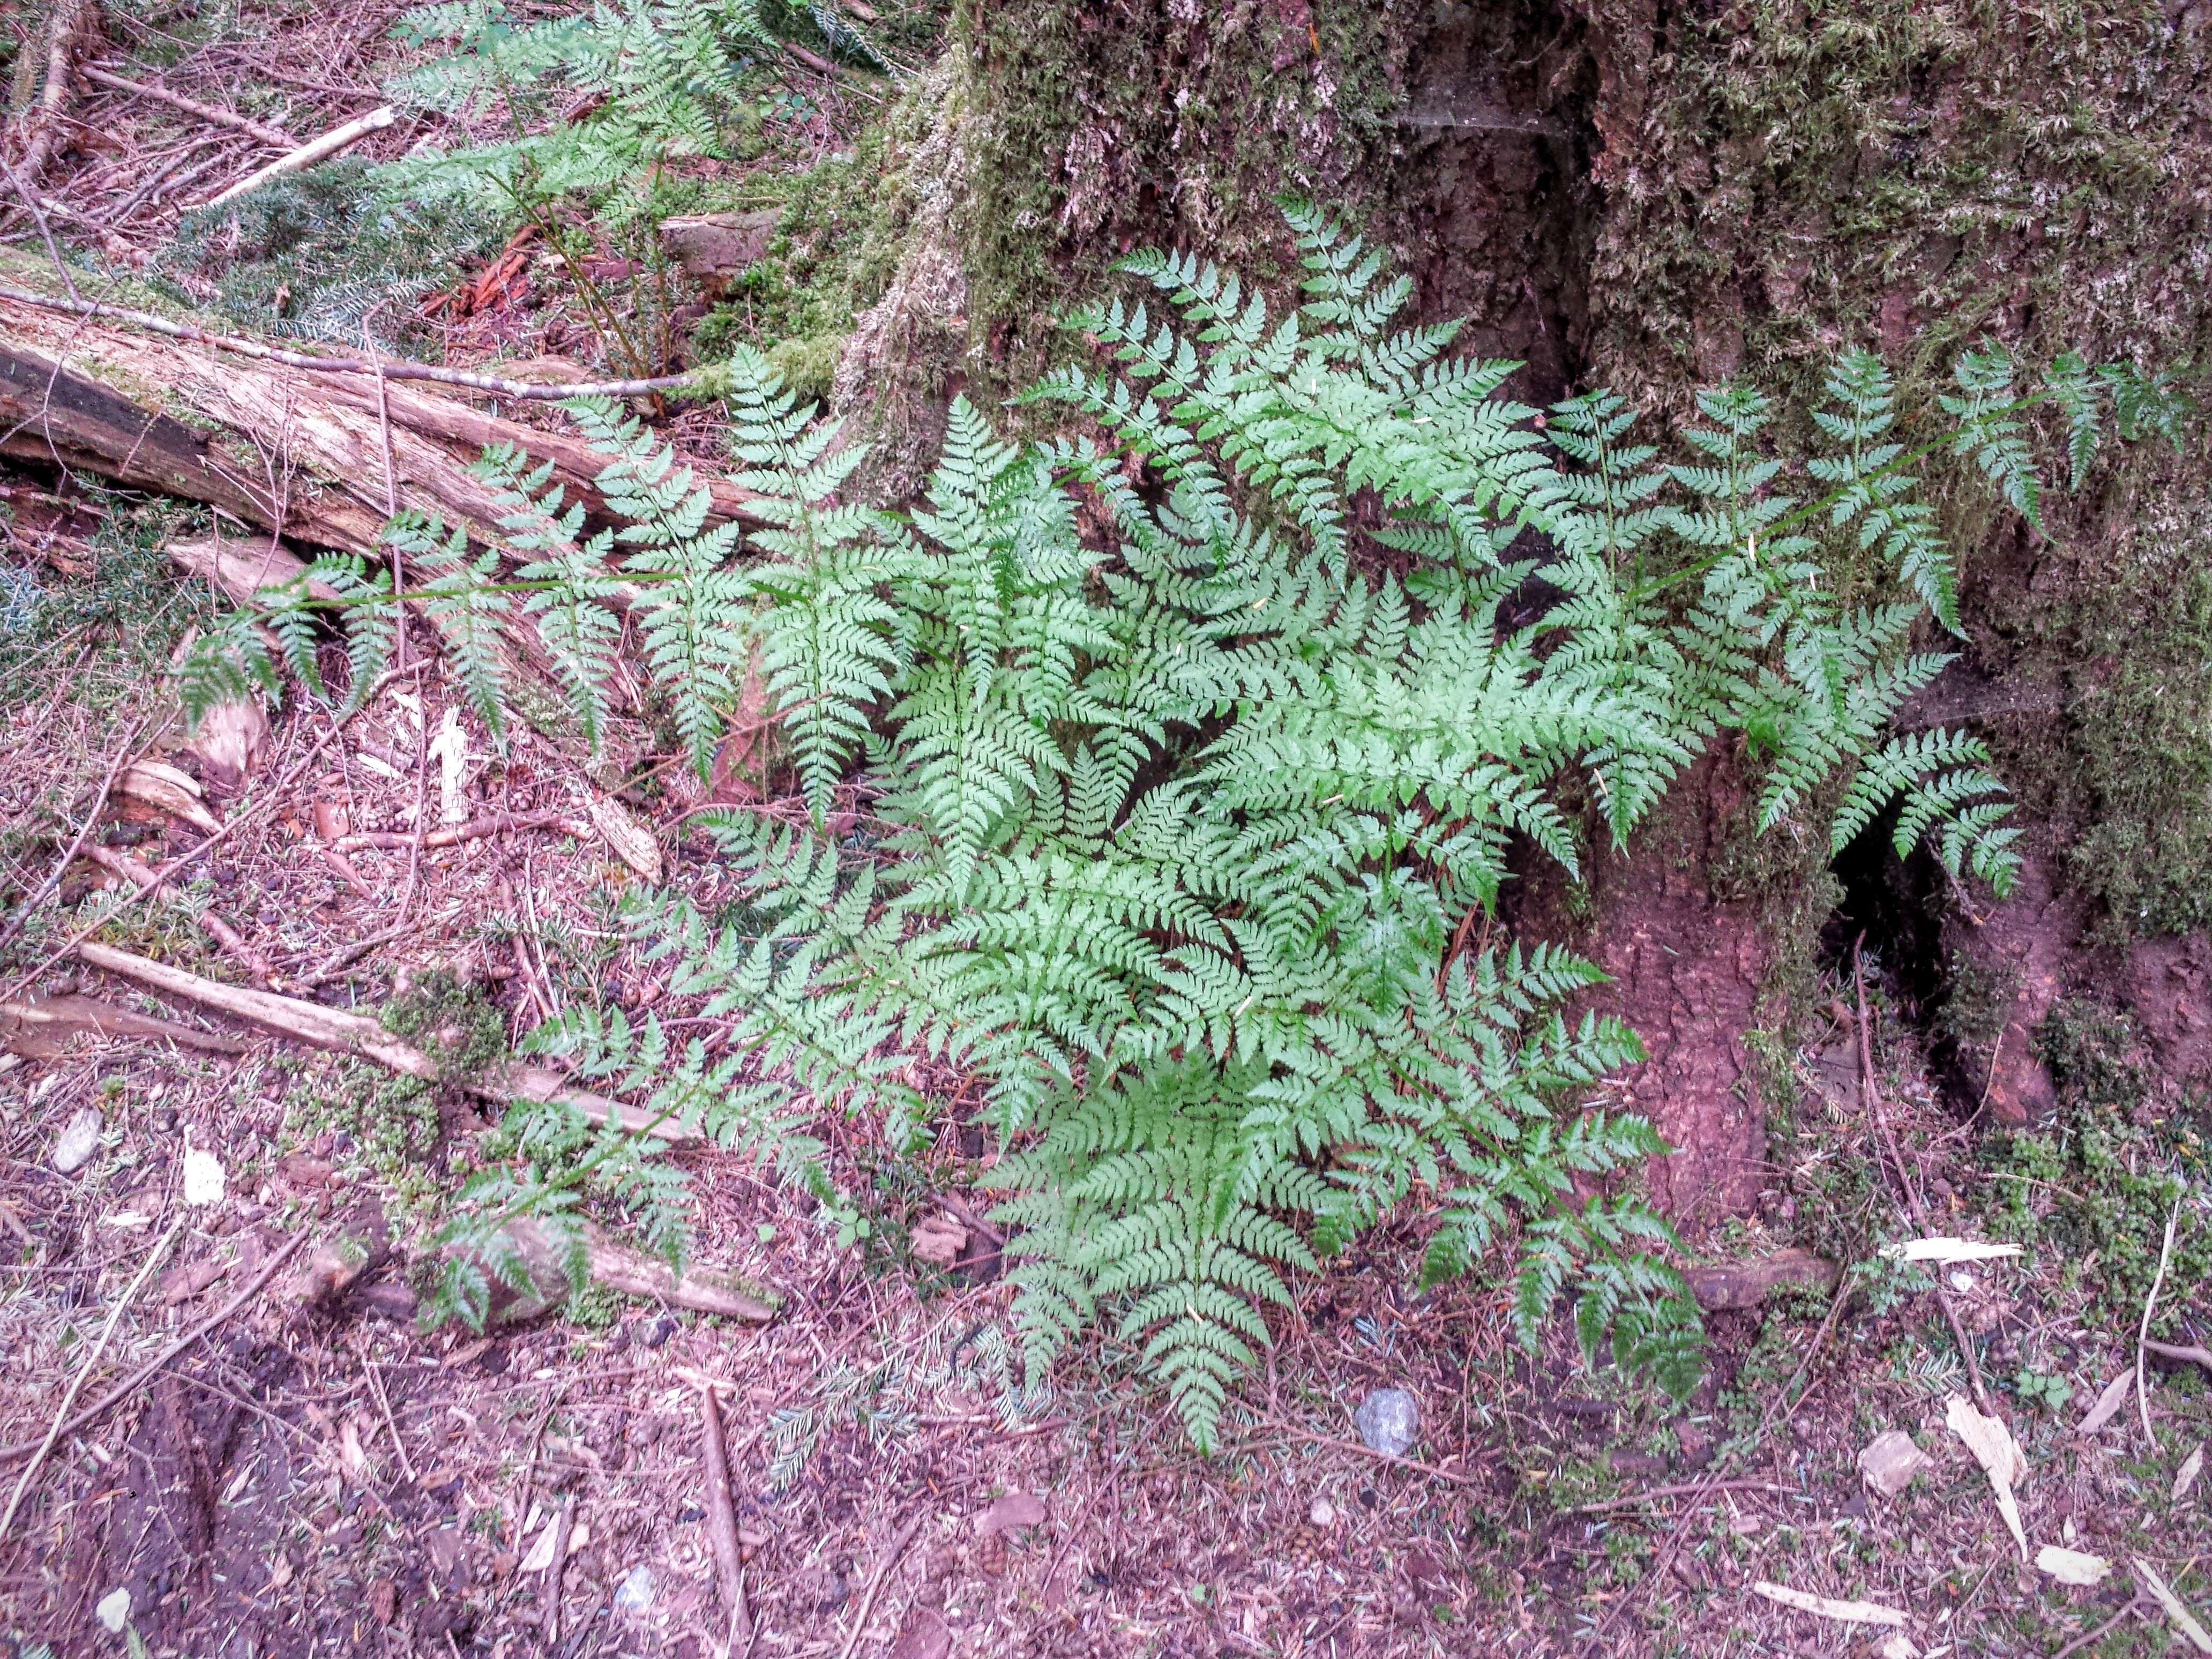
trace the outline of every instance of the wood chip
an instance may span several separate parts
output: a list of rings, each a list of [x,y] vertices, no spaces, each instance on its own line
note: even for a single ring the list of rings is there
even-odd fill
[[[1907,1615],[1901,1611],[1863,1601],[1842,1601],[1804,1592],[1763,1580],[1751,1586],[1756,1594],[1785,1607],[1843,1622],[1900,1627],[1907,1623]]]
[[[968,1229],[954,1218],[941,1215],[927,1218],[914,1229],[909,1237],[909,1247],[915,1258],[942,1268],[951,1268],[969,1241]]]
[[[995,1499],[974,1523],[978,1535],[988,1536],[1002,1532],[1041,1525],[1048,1516],[1045,1502],[1035,1494],[1012,1492]]]
[[[2038,1552],[2034,1564],[2039,1571],[2065,1584],[2092,1587],[2103,1580],[2111,1571],[2111,1563],[2102,1557],[2047,1544]]]
[[[2178,1474],[2171,1492],[2171,1501],[2178,1504],[2185,1500],[2203,1469],[2205,1459],[2205,1445],[2201,1441],[2185,1461]]]
[[[520,1565],[518,1571],[526,1573],[545,1571],[553,1565],[565,1516],[556,1512],[548,1519],[542,1531]]]
[[[2134,1557],[2131,1562],[2145,1585],[2183,1634],[2200,1653],[2212,1655],[2212,1638],[2175,1594],[2159,1573],[2140,1557]]]
[[[2001,1514],[2015,1539],[2024,1561],[2029,1558],[2029,1549],[2013,1487],[2028,1474],[2025,1457],[2002,1419],[1982,1414],[1962,1395],[1953,1395],[1947,1402],[1947,1423],[1972,1451],[1989,1478]]]
[[[179,769],[161,762],[138,761],[128,767],[116,782],[115,792],[179,818],[209,836],[220,832],[222,825],[203,803],[203,793],[196,781]]]
[[[1885,1248],[1880,1254],[1890,1259],[1946,1266],[1961,1262],[1979,1261],[2021,1255],[2022,1248],[2017,1243],[1999,1243],[1944,1236],[1921,1238]]]
[[[1859,1454],[1856,1463],[1867,1485],[1883,1497],[1893,1497],[1903,1491],[1921,1471],[1934,1468],[1934,1462],[1906,1433],[1893,1428],[1879,1436]]]
[[[2106,1386],[2094,1406],[2077,1427],[2076,1432],[2085,1436],[2095,1433],[2107,1425],[2119,1412],[2125,1403],[2133,1379],[2132,1371],[2124,1371]]]
[[[647,882],[657,884],[661,879],[663,866],[659,847],[652,831],[638,822],[620,802],[610,797],[594,795],[587,801],[586,809],[592,823],[618,857]]]

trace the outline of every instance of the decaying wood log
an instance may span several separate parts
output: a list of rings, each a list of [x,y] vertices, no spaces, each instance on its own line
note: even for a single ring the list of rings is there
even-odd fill
[[[130,484],[202,501],[242,522],[307,544],[366,554],[374,550],[385,517],[386,449],[375,374],[316,372],[61,313],[0,294],[0,453],[58,463]],[[401,506],[432,512],[481,536],[497,530],[499,501],[468,468],[483,447],[503,444],[553,468],[552,478],[595,516],[606,510],[595,483],[605,463],[574,433],[549,432],[487,413],[459,400],[386,380],[380,404],[390,418],[392,485]],[[724,481],[709,480],[714,523],[744,516],[747,494]],[[216,429],[212,437],[184,424],[173,410]]]

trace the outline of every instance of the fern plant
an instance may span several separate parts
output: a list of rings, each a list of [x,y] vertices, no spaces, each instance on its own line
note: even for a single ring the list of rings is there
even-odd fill
[[[2138,431],[2175,418],[2173,394],[2138,376],[2060,363],[2036,392],[1990,348],[1961,360],[1958,392],[1905,424],[1880,363],[1848,353],[1833,367],[1812,454],[1779,452],[1766,400],[1741,386],[1708,392],[1672,461],[1602,392],[1537,412],[1499,395],[1510,366],[1452,357],[1453,326],[1393,327],[1411,287],[1316,209],[1292,206],[1305,302],[1279,315],[1235,276],[1183,254],[1132,258],[1152,301],[1110,300],[1073,319],[1120,367],[1053,374],[1029,396],[1073,407],[1107,436],[1010,445],[963,398],[921,501],[902,517],[841,499],[858,454],[796,406],[756,353],[732,363],[731,444],[764,528],[707,530],[708,492],[669,450],[611,405],[571,406],[608,465],[599,487],[624,522],[602,538],[506,456],[509,545],[480,549],[432,520],[399,523],[475,696],[500,696],[469,641],[519,624],[518,587],[592,720],[611,632],[587,617],[621,566],[648,672],[684,750],[702,770],[747,698],[765,702],[787,736],[801,812],[706,817],[738,894],[713,913],[679,896],[641,902],[632,920],[678,994],[726,1029],[719,1057],[673,1053],[660,1026],[574,1016],[539,1039],[652,1109],[776,1160],[854,1229],[804,1126],[818,1111],[866,1115],[904,1148],[931,1115],[906,1061],[927,1054],[975,1080],[1001,1138],[996,1218],[1011,1229],[1017,1322],[1036,1374],[1102,1317],[1164,1382],[1195,1443],[1215,1445],[1231,1396],[1301,1273],[1408,1205],[1428,1218],[1427,1283],[1511,1256],[1516,1328],[1530,1344],[1563,1298],[1581,1345],[1684,1393],[1697,1376],[1701,1335],[1665,1223],[1634,1194],[1634,1172],[1664,1148],[1650,1124],[1602,1104],[1602,1079],[1641,1055],[1632,1031],[1577,1007],[1597,970],[1540,940],[1462,951],[1471,918],[1494,910],[1518,846],[1577,872],[1594,830],[1623,842],[1689,762],[1721,738],[1744,740],[1769,829],[1840,801],[1821,830],[1838,846],[1894,807],[1893,836],[2002,889],[2016,866],[2002,791],[1970,737],[1890,730],[1898,706],[1948,660],[1920,641],[1959,629],[1952,563],[1910,469],[1938,451],[1962,456],[2023,512],[2040,511],[2032,411],[2057,408],[2076,465],[2108,423]],[[571,1216],[585,1197],[647,1213],[670,1249],[681,1245],[642,1146],[529,1119],[507,1159],[471,1188],[449,1243],[496,1267],[495,1228],[520,1213]],[[1533,621],[1513,622],[1506,603],[1538,570],[1559,598]],[[1600,805],[1588,824],[1562,804],[1578,775]],[[482,1267],[454,1285],[455,1304],[481,1310]]]
[[[572,192],[594,207],[635,198],[659,164],[681,157],[723,159],[738,117],[749,106],[743,79],[750,60],[774,46],[754,0],[601,0],[591,8],[534,21],[519,21],[499,0],[442,0],[404,12],[393,28],[403,42],[449,48],[398,79],[387,89],[397,100],[456,118],[502,106],[509,134],[496,143],[416,155],[381,169],[381,183],[396,196],[456,200],[480,211],[505,216],[525,200],[556,200]]]

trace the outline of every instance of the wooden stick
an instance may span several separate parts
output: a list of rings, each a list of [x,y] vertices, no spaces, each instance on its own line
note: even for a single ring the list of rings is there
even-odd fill
[[[702,1457],[707,1468],[708,1526],[732,1641],[738,1627],[748,1624],[740,1545],[737,1528],[726,1440],[714,1387],[702,1387]]]
[[[134,981],[158,993],[192,1001],[318,1048],[354,1054],[407,1075],[428,1080],[438,1077],[438,1066],[432,1057],[390,1033],[374,1018],[271,993],[230,986],[112,947],[85,940],[74,951],[86,963]],[[673,1143],[700,1140],[699,1132],[607,1097],[570,1086],[559,1074],[545,1068],[511,1063],[492,1067],[465,1085],[475,1092],[496,1101],[519,1098],[569,1106],[594,1123],[610,1123]]]
[[[222,107],[206,104],[156,84],[134,81],[95,65],[82,65],[79,72],[88,81],[116,90],[161,101],[204,121],[245,133],[266,144],[285,151],[298,149],[300,141],[286,132]]]
[[[209,1333],[229,1319],[260,1291],[276,1271],[307,1240],[309,1235],[303,1231],[295,1236],[269,1259],[242,1289],[217,1312],[164,1347],[155,1358],[60,1426],[63,1433],[75,1432],[94,1422],[120,1401],[137,1393],[149,1379]],[[0,1462],[33,1452],[37,1442],[0,1447]]]
[[[395,108],[387,104],[343,124],[295,148],[222,191],[203,205],[209,207],[222,205],[285,173],[305,169],[346,149],[374,132],[393,125],[398,118]]]
[[[131,1036],[155,1039],[205,1052],[237,1055],[246,1054],[252,1045],[229,1034],[203,1031],[167,1020],[138,1013],[94,998],[64,994],[18,1003],[0,1001],[0,1044],[58,1043],[76,1034],[88,1032],[104,1037]]]
[[[426,850],[453,846],[459,842],[511,832],[556,827],[580,839],[589,840],[593,833],[589,825],[563,811],[550,811],[528,813],[495,813],[424,834],[420,839],[420,846]],[[340,837],[334,846],[341,850],[361,848],[397,849],[412,848],[417,843],[416,836],[399,832],[357,832]]]
[[[928,1513],[926,1509],[911,1518],[880,1557],[857,1610],[852,1627],[840,1655],[840,1659],[850,1659],[863,1632],[874,1603],[891,1567],[921,1528]]]
[[[2212,1350],[2202,1346],[2180,1346],[2166,1344],[2146,1339],[2140,1345],[2142,1349],[2164,1358],[2196,1364],[2212,1371]]]
[[[2140,1322],[2135,1365],[2136,1393],[2141,1425],[2149,1449],[2155,1453],[2157,1443],[2148,1412],[2144,1358],[2149,1325],[2170,1261],[2181,1195],[2177,1195],[2165,1226],[2161,1249],[2154,1281],[2147,1297]]]
[[[110,1340],[121,1316],[185,1224],[180,1218],[162,1237],[112,1308],[96,1340],[70,1382],[50,1427],[20,1475],[4,1513],[0,1513],[0,1539],[4,1539],[28,1486],[63,1431],[71,1406]]]

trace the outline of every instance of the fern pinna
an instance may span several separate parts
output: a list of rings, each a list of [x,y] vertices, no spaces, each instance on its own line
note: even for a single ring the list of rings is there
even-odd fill
[[[1235,276],[1182,254],[1132,258],[1151,301],[1109,300],[1074,319],[1119,368],[1054,374],[1028,396],[1080,411],[1096,436],[1011,445],[963,398],[921,501],[902,517],[843,499],[860,453],[796,406],[756,353],[729,365],[731,441],[761,527],[708,529],[707,491],[664,444],[610,404],[572,409],[609,465],[599,487],[624,523],[600,538],[511,456],[486,461],[509,503],[507,548],[479,550],[431,520],[396,525],[477,696],[497,698],[496,660],[472,666],[473,640],[529,617],[593,729],[613,631],[595,608],[622,592],[676,742],[703,769],[739,708],[765,702],[781,726],[803,811],[706,819],[742,894],[713,915],[676,896],[641,905],[635,921],[682,994],[728,1028],[718,1059],[669,1051],[660,1026],[574,1018],[540,1040],[723,1139],[778,1158],[853,1226],[803,1127],[817,1109],[870,1115],[902,1146],[929,1117],[904,1057],[933,1055],[979,1084],[1006,1149],[994,1170],[1029,1360],[1040,1368],[1102,1316],[1146,1358],[1205,1447],[1298,1273],[1409,1203],[1427,1218],[1427,1282],[1513,1255],[1515,1325],[1528,1343],[1563,1297],[1583,1349],[1688,1389],[1701,1339],[1666,1225],[1633,1192],[1635,1171],[1663,1147],[1648,1123],[1602,1105],[1602,1080],[1641,1054],[1632,1030],[1571,1006],[1600,977],[1591,965],[1539,940],[1462,949],[1472,918],[1493,913],[1517,846],[1577,873],[1598,836],[1624,841],[1685,765],[1724,735],[1744,739],[1769,828],[1838,801],[1824,829],[1838,846],[1887,814],[1893,837],[2003,888],[2016,865],[2002,792],[1971,737],[1891,729],[1898,706],[1948,660],[1919,641],[1958,630],[1951,560],[1909,469],[1944,450],[1983,470],[2021,511],[2038,511],[2030,410],[2054,406],[2081,465],[2114,410],[2124,432],[2172,424],[2172,394],[2141,377],[2058,364],[2041,391],[2008,396],[2019,372],[1984,349],[1909,440],[1886,370],[1860,353],[1835,363],[1810,456],[1781,450],[1766,401],[1741,386],[1705,393],[1673,462],[1602,392],[1537,412],[1499,395],[1511,366],[1451,356],[1452,326],[1392,328],[1410,287],[1316,210],[1292,207],[1305,303],[1280,315]],[[509,1170],[472,1189],[459,1238],[535,1205],[565,1214],[589,1191],[662,1218],[665,1195],[613,1149],[533,1111]],[[1531,622],[1506,606],[1539,568],[1557,599]],[[1588,823],[1561,804],[1577,774],[1599,806]],[[533,1149],[591,1146],[561,1176]],[[493,581],[495,554],[522,565],[519,582]]]

